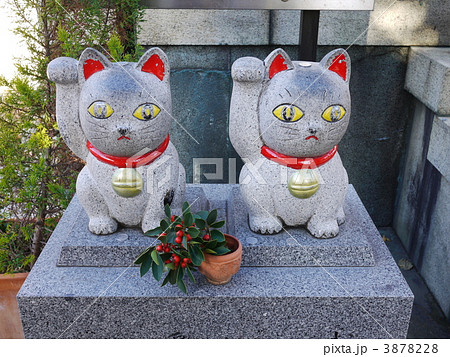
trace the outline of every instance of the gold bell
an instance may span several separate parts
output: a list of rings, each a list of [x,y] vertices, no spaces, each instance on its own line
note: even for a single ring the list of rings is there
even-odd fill
[[[112,177],[112,185],[113,189],[119,196],[129,198],[134,197],[138,195],[142,192],[143,186],[143,181],[142,177],[136,169],[132,168],[120,168],[115,171]]]
[[[319,178],[315,170],[311,169],[300,169],[291,175],[288,182],[288,188],[290,193],[294,196],[298,198],[304,199],[308,198],[312,196],[316,193],[320,186],[319,182]]]

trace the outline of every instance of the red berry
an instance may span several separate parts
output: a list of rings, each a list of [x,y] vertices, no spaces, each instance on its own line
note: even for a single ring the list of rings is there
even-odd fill
[[[166,233],[162,233],[161,232],[160,237],[163,237],[167,235]]]
[[[168,259],[163,262],[166,264],[168,264],[172,262],[170,261],[172,260]]]
[[[192,238],[189,234],[186,234],[187,241],[190,241]]]
[[[156,252],[157,251],[159,252],[163,250],[163,247],[160,245],[159,244],[156,248]]]
[[[182,262],[181,265],[182,268],[184,268],[188,265],[184,262]]]
[[[210,239],[210,235],[209,234],[205,234],[203,237],[204,240],[209,240]]]
[[[175,230],[178,231],[182,229],[184,227],[180,224],[178,224],[175,226]]]
[[[177,244],[181,244],[182,242],[182,238],[181,237],[177,237],[176,236],[175,241]]]
[[[170,248],[168,247],[167,246],[164,250],[165,253],[169,253],[170,252]]]
[[[180,261],[180,257],[176,255],[173,257],[173,261],[176,263],[179,263]]]
[[[180,230],[180,232],[179,230],[176,234],[177,237],[183,237],[184,233],[184,232]]]
[[[192,263],[191,258],[190,260],[189,258],[187,263],[190,263],[188,264]]]

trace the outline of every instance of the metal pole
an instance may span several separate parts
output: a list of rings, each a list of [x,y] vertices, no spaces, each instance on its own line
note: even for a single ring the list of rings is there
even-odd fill
[[[302,10],[301,13],[300,23],[299,40],[299,50],[298,52],[299,60],[310,61],[316,61],[316,57],[318,34],[319,24],[320,10]]]

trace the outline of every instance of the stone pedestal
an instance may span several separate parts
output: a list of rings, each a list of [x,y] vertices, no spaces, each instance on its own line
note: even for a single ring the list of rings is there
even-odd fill
[[[196,273],[197,285],[187,282],[188,294],[184,294],[175,286],[160,287],[150,274],[140,279],[139,270],[132,262],[142,249],[152,243],[153,238],[146,237],[136,229],[122,229],[109,236],[95,236],[88,232],[86,214],[75,196],[18,295],[19,306],[26,338],[402,338],[406,337],[414,297],[353,188],[349,187],[345,208],[347,220],[338,237],[330,240],[318,240],[302,229],[289,228],[286,232],[273,236],[258,235],[248,230],[246,214],[237,185],[187,185],[187,199],[214,208],[219,208],[220,215],[227,218],[226,231],[237,236],[243,244],[243,266],[226,286],[211,286],[201,274]]]

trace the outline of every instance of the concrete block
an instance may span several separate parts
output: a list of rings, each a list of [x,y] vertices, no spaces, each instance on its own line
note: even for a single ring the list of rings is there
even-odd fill
[[[450,208],[450,183],[447,179],[442,178],[440,184],[439,192],[435,206],[432,215],[429,234],[426,238],[425,247],[422,259],[423,263],[420,272],[430,290],[433,294],[447,318],[450,319],[450,238],[449,240],[450,224],[449,216]]]
[[[450,180],[450,162],[449,158],[450,148],[450,117],[441,117],[435,116],[433,120],[433,126],[431,132],[430,142],[427,156],[428,160],[432,163],[447,180]]]
[[[269,10],[146,10],[140,41],[143,45],[199,45],[203,44],[216,45],[230,44],[243,45],[261,45],[270,43],[280,45],[298,45],[298,37],[300,10],[272,10],[269,16]],[[393,2],[389,0],[375,0],[374,11],[321,11],[318,44],[323,45],[343,46],[354,45],[385,46],[450,46],[450,33],[446,27],[450,16],[450,8],[445,0],[424,1],[408,0]]]
[[[408,68],[406,76],[405,89],[407,90],[437,114],[442,116],[446,116],[450,115],[450,48],[425,48],[411,47],[408,63]]]
[[[230,70],[230,48],[223,46],[160,46],[169,58],[170,65],[172,70],[190,69],[219,70],[226,71]]]
[[[195,274],[198,284],[187,283],[188,295],[184,295],[176,286],[160,287],[150,274],[140,279],[138,267],[56,267],[60,252],[69,232],[80,227],[79,220],[82,209],[77,199],[74,199],[61,220],[18,295],[19,308],[26,338],[405,338],[412,308],[413,296],[390,253],[379,235],[371,234],[367,237],[373,252],[375,265],[370,267],[242,267],[229,284],[221,286],[209,285],[201,274]],[[207,195],[217,194],[220,200],[221,185],[207,185],[210,190]],[[173,324],[174,315],[178,324]]]
[[[265,10],[172,10],[159,9],[155,10],[145,10],[144,20],[138,42],[143,45],[261,45],[268,44],[269,38],[269,11]]]
[[[300,19],[301,11],[297,10],[275,10],[271,12],[270,22],[271,30],[271,36],[270,43],[276,45],[299,45],[299,39]]]
[[[410,120],[410,124],[409,137],[402,171],[399,178],[399,190],[397,195],[395,212],[393,226],[405,247],[409,247],[411,243],[411,237],[416,211],[419,207],[417,207],[418,193],[422,179],[426,157],[427,147],[427,140],[424,140],[424,133],[430,131],[425,129],[431,125],[432,113],[419,101],[415,99],[413,116]]]
[[[447,27],[448,19],[450,15],[450,9],[446,0],[439,0],[426,2],[411,0],[398,1],[394,2],[390,0],[375,0],[374,11],[321,11],[320,20],[319,36],[318,40],[320,45],[358,45],[381,46],[445,46],[450,44],[450,34]]]

